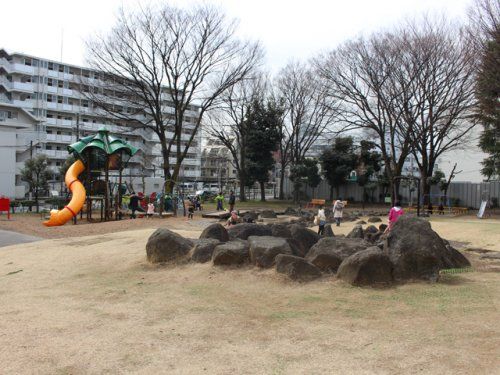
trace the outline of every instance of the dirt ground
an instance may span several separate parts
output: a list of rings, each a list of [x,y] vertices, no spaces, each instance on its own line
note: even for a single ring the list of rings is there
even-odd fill
[[[142,220],[105,223],[98,226],[121,224],[112,230],[121,230],[126,222],[128,231],[70,238],[74,233],[87,234],[95,224],[63,226],[65,237],[0,249],[0,373],[75,374],[129,373],[210,374],[396,374],[404,373],[449,374],[487,374],[500,373],[500,327],[499,321],[500,261],[480,260],[478,253],[466,251],[474,266],[472,272],[445,274],[437,284],[415,283],[385,289],[353,288],[329,276],[311,283],[299,284],[288,281],[271,270],[262,271],[255,268],[223,269],[207,264],[152,266],[145,260],[145,242],[154,229],[139,226],[167,226],[195,239],[208,221],[200,219],[187,223],[180,219]],[[443,237],[456,241],[466,238],[464,248],[484,248],[499,249],[500,222],[494,220],[475,222],[468,218],[437,219],[431,224]],[[333,231],[340,234],[349,231],[355,223],[346,223]]]

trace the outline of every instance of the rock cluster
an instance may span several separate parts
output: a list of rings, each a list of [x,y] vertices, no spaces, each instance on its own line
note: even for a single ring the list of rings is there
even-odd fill
[[[358,224],[346,237],[333,235],[333,231],[321,237],[300,223],[263,225],[252,223],[242,223],[231,227],[227,230],[221,224],[212,224],[205,229],[198,240],[189,240],[165,228],[159,229],[152,234],[146,246],[147,259],[154,264],[175,261],[211,262],[217,266],[240,266],[244,264],[251,264],[261,268],[275,267],[277,272],[285,274],[292,280],[307,281],[321,277],[323,273],[336,274],[338,278],[353,285],[362,286],[386,285],[411,280],[437,281],[441,269],[471,266],[468,260],[435,232],[426,220],[410,216],[402,216],[387,235],[384,235],[385,223],[378,226],[370,225],[365,228]]]

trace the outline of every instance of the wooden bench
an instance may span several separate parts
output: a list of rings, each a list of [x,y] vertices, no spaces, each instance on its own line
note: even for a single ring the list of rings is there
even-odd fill
[[[307,204],[306,208],[314,208],[316,206],[320,206],[325,205],[325,199],[313,199]]]

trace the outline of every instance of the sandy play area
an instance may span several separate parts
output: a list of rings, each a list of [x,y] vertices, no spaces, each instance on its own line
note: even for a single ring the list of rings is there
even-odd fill
[[[81,237],[56,238],[28,244],[0,248],[0,373],[73,374],[109,374],[128,373],[151,374],[406,374],[421,373],[444,374],[487,374],[500,373],[500,260],[481,260],[477,252],[464,251],[474,265],[472,272],[444,274],[437,284],[415,283],[386,289],[354,288],[330,277],[304,284],[291,282],[271,270],[261,270],[249,267],[225,270],[206,264],[155,266],[146,263],[145,242],[154,229],[139,227],[164,225],[175,229],[185,236],[197,237],[206,223],[200,219],[187,224],[183,220],[168,220],[136,223],[138,229]],[[466,243],[463,247],[500,250],[500,222],[493,220],[479,222],[466,218],[439,219],[432,225],[444,238]],[[354,223],[349,223],[333,229],[337,233],[346,233]]]

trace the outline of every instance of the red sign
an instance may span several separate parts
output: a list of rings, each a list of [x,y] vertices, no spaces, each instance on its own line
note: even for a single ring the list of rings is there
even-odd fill
[[[6,197],[0,197],[0,212],[5,211],[7,212],[7,218],[10,219],[10,199]]]

